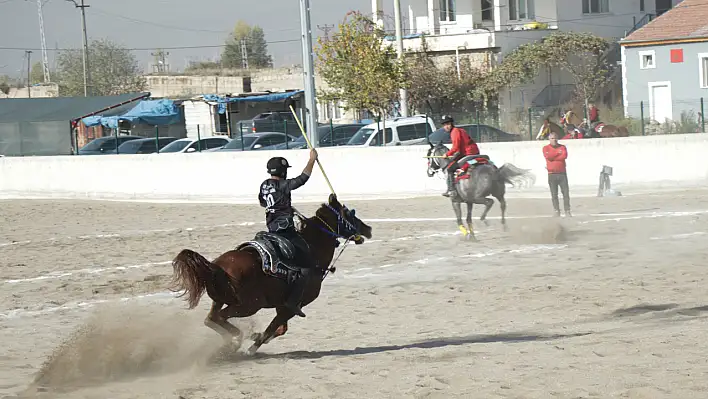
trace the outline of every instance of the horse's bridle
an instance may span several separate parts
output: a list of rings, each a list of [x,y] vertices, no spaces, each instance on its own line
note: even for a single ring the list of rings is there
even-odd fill
[[[361,239],[361,235],[357,231],[356,227],[338,211],[328,204],[324,204],[337,218],[337,226],[336,230],[329,225],[325,220],[318,215],[314,216],[328,229],[321,228],[319,229],[336,239],[336,246],[339,246],[339,239],[344,239],[345,242],[352,241],[356,241]],[[342,230],[347,229],[352,233],[347,236],[342,234]],[[352,214],[356,211],[352,210],[350,211]]]

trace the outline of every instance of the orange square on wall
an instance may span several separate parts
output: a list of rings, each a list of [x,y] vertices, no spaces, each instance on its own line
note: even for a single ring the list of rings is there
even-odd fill
[[[682,63],[683,61],[683,49],[671,49],[670,52],[670,57],[671,63]]]

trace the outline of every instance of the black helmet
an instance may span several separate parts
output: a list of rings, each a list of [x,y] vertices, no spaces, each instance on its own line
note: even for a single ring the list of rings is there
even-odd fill
[[[284,177],[287,172],[287,168],[291,167],[286,159],[282,157],[272,157],[267,163],[267,170],[269,174],[275,176]]]
[[[453,117],[449,115],[445,115],[442,117],[441,124],[452,123],[454,122]]]

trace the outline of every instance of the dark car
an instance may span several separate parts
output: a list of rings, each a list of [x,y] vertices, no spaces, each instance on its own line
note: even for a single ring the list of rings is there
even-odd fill
[[[119,146],[128,141],[140,139],[143,137],[127,135],[119,135],[118,137],[112,136],[107,136],[94,139],[78,150],[78,155],[91,155],[116,154],[116,141]]]
[[[226,145],[213,151],[227,151],[258,150],[267,147],[285,143],[286,141],[293,142],[296,138],[293,136],[278,132],[269,132],[265,133],[256,133],[237,135]]]
[[[482,124],[471,124],[467,125],[458,125],[457,127],[464,129],[469,134],[471,138],[477,142],[500,142],[519,141],[523,138],[519,135],[508,133],[491,126]],[[442,140],[442,144],[451,144],[450,133],[446,132],[444,128],[440,128],[431,134],[427,140],[431,143],[436,144]]]
[[[353,135],[357,133],[366,124],[360,123],[355,124],[340,124],[331,126],[327,125],[318,127],[319,147],[326,147],[346,145]],[[304,149],[308,147],[305,139],[303,136],[299,136],[295,141],[285,144],[285,143],[262,148],[262,150]]]
[[[174,137],[158,137],[156,143],[156,138],[152,138],[143,138],[136,140],[132,140],[125,143],[118,147],[118,152],[121,154],[147,154],[154,153],[168,144],[178,139]]]

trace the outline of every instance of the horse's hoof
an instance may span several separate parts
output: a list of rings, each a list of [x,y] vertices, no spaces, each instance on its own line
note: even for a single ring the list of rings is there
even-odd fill
[[[259,347],[254,344],[250,347],[249,348],[246,353],[247,355],[251,356],[255,355],[255,354],[259,348]]]

